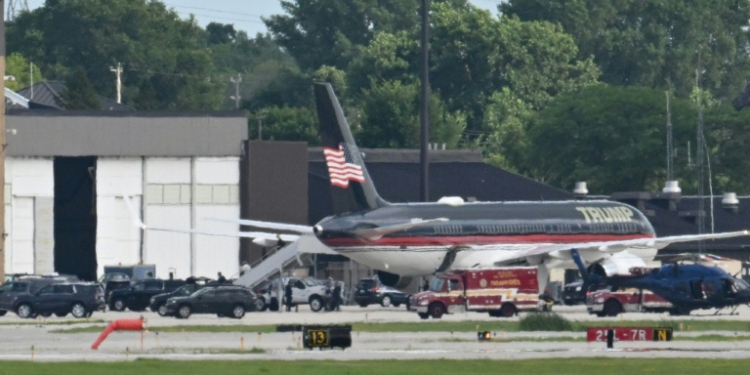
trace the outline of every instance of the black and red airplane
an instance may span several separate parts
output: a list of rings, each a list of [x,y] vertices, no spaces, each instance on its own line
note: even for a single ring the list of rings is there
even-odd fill
[[[641,212],[629,205],[608,201],[510,202],[466,202],[456,197],[445,198],[435,203],[388,203],[379,196],[367,171],[362,155],[356,145],[341,107],[330,84],[317,82],[314,87],[322,143],[331,181],[333,216],[324,219],[312,227],[248,220],[237,220],[242,224],[266,229],[296,232],[309,240],[312,234],[329,249],[379,271],[380,280],[388,286],[404,286],[415,276],[428,275],[453,268],[488,267],[509,264],[539,265],[540,282],[545,283],[550,269],[560,267],[575,269],[570,250],[577,249],[584,261],[597,267],[602,274],[610,275],[627,272],[632,267],[642,267],[656,255],[657,250],[672,243],[733,237],[747,235],[748,231],[657,238],[652,226]],[[236,235],[264,240],[277,240],[277,234],[260,232],[241,232]],[[296,235],[282,235],[282,240],[295,240]]]

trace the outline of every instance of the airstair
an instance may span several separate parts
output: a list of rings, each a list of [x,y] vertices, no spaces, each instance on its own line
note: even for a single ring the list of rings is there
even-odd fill
[[[311,235],[304,235],[297,240],[279,249],[275,252],[267,257],[233,282],[237,285],[242,285],[250,288],[254,287],[275,274],[281,273],[288,266],[296,260],[301,267],[303,265],[302,256],[309,254],[336,254]]]

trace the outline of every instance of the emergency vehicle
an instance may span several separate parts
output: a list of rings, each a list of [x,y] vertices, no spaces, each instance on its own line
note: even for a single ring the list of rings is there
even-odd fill
[[[485,312],[494,317],[510,317],[515,315],[520,311],[538,311],[541,307],[540,293],[538,279],[538,271],[536,267],[506,267],[495,268],[456,270],[446,273],[439,274],[433,277],[428,290],[411,296],[409,306],[409,311],[416,311],[421,319],[426,319],[431,316],[436,319],[441,318],[443,314],[470,311]]]
[[[656,294],[647,290],[633,288],[614,290],[610,287],[608,288],[592,291],[587,294],[586,301],[587,309],[590,314],[594,314],[600,317],[608,316],[613,317],[625,312],[667,312],[673,309],[674,306],[668,301]]]

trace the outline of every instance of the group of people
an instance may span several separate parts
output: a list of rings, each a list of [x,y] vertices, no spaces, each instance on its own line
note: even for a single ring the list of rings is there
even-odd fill
[[[333,281],[333,278],[329,277],[326,283],[326,294],[324,302],[326,311],[340,311],[340,306],[342,302],[342,282]],[[286,311],[291,311],[293,304],[293,291],[292,278],[285,284],[284,295],[284,299],[286,307]]]

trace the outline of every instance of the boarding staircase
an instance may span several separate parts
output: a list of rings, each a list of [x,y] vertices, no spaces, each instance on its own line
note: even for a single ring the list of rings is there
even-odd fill
[[[304,235],[297,240],[285,246],[278,249],[253,267],[247,272],[234,281],[234,284],[252,288],[269,278],[275,274],[279,274],[294,261],[298,262],[301,267],[303,264],[302,257],[311,254],[336,254],[311,235]]]

